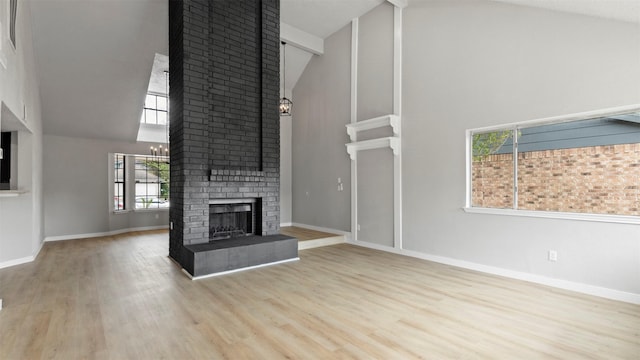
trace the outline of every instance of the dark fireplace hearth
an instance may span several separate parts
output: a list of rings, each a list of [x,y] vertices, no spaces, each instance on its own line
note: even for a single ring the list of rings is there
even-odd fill
[[[251,235],[255,234],[256,220],[256,211],[257,203],[256,199],[223,199],[219,200],[211,200],[209,203],[209,241],[213,241],[231,238]]]

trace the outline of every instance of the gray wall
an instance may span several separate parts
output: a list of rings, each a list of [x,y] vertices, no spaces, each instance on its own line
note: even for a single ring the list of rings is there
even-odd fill
[[[350,120],[350,51],[351,35],[350,26],[347,26],[325,39],[325,54],[321,56],[313,56],[292,92],[295,103],[293,107],[292,140],[292,222],[346,231],[350,231],[350,160],[345,147],[348,140],[345,126]],[[339,176],[344,184],[344,191],[337,191]]]
[[[105,232],[133,228],[168,225],[168,210],[157,210],[133,211],[115,214],[112,210],[112,201],[109,197],[110,179],[109,153],[147,154],[150,146],[146,143],[131,143],[57,136],[53,135],[44,135],[44,189],[45,237],[79,235]]]
[[[358,39],[358,49],[357,120],[362,121],[393,113],[393,86],[394,26],[393,22],[394,8],[391,4],[385,2],[359,18]],[[380,245],[393,246],[394,224],[393,204],[394,157],[390,148],[364,151],[357,153],[357,209],[358,241],[370,242]],[[359,132],[357,137],[358,141],[393,135],[390,126]]]
[[[358,98],[357,121],[365,120],[393,113],[393,45],[394,30],[393,21],[393,6],[385,2],[359,18],[358,55]]]
[[[393,197],[394,163],[394,156],[390,148],[359,151],[357,163],[358,199],[358,222],[359,228],[357,241],[369,242],[393,247],[394,237],[394,201]]]
[[[31,15],[29,2],[18,2],[17,18],[16,22],[17,46],[16,52],[9,48],[9,44],[6,38],[1,39],[6,45],[2,47],[7,68],[0,66],[0,100],[3,106],[9,109],[13,117],[24,119],[32,132],[22,131],[18,133],[18,146],[17,187],[27,192],[17,197],[0,197],[0,267],[31,260],[39,251],[43,237],[42,158],[42,121],[38,79],[36,74],[31,27]],[[4,121],[8,121],[9,113],[3,110],[4,115],[0,115],[0,128]],[[6,14],[8,10],[4,1],[1,6],[0,14]]]
[[[640,294],[640,229],[634,225],[473,214],[463,212],[465,189],[465,129],[631,104],[640,102],[640,26],[582,16],[480,1],[414,1],[406,11],[404,21],[404,121],[403,126],[404,246],[408,249],[493,266]],[[558,250],[559,260],[556,264],[546,260],[548,249]]]
[[[640,294],[640,229],[634,225],[465,213],[465,129],[520,121],[631,104],[640,102],[640,25],[485,1],[412,1],[404,11],[403,94],[403,243],[405,249],[514,271]],[[326,188],[326,202],[306,202],[301,188],[296,191],[296,179],[320,184],[313,176],[314,168],[335,169],[323,165],[343,158],[335,149],[347,142],[342,129],[349,119],[347,114],[338,120],[325,114],[325,109],[348,108],[349,94],[328,99],[319,89],[349,89],[348,69],[343,76],[334,76],[343,68],[320,67],[315,58],[300,79],[301,83],[315,81],[317,91],[295,89],[296,100],[319,115],[297,117],[294,126],[294,218],[302,216],[313,224],[326,225],[325,217],[346,204],[348,200],[331,198],[332,189]],[[313,150],[314,156],[296,162],[295,135],[319,123],[326,126],[303,144]],[[349,58],[348,31],[343,30],[328,40],[325,58]],[[558,250],[559,262],[548,262],[546,258],[549,249]],[[326,128],[336,129],[333,135]]]

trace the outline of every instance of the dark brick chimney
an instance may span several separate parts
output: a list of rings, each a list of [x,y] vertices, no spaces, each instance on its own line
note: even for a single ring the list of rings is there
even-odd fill
[[[237,199],[250,198],[258,200],[256,235],[276,235],[279,231],[279,120],[278,110],[279,88],[279,0],[173,0],[169,2],[170,112],[171,199],[170,216],[171,226],[169,255],[187,269],[189,260],[185,246],[209,243],[209,201],[215,199]]]

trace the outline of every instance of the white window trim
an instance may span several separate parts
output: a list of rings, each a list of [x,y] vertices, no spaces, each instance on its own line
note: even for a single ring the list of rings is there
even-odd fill
[[[109,193],[108,195],[110,200],[108,202],[110,209],[111,214],[125,214],[131,212],[129,208],[126,203],[128,198],[126,190],[126,185],[128,181],[127,176],[128,178],[129,171],[124,170],[125,202],[125,208],[121,210],[114,209],[113,202],[115,195],[114,182],[115,184],[115,174],[114,170],[115,166],[115,155],[123,155],[126,157],[127,155],[123,153],[109,153],[109,176],[108,180],[110,184],[109,189]],[[125,164],[127,163],[125,159]]]
[[[640,216],[603,214],[581,213],[557,212],[526,210],[502,209],[494,208],[464,207],[463,210],[468,213],[515,216],[542,218],[586,221],[614,223],[629,224],[635,224],[640,225]]]
[[[584,213],[556,212],[532,210],[524,210],[511,208],[507,209],[476,207],[472,207],[472,133],[485,132],[500,130],[520,129],[547,124],[555,124],[598,117],[611,116],[631,112],[640,111],[640,104],[630,105],[572,114],[499,125],[470,129],[465,130],[465,138],[466,153],[465,157],[466,165],[465,182],[466,188],[465,201],[465,205],[462,209],[468,213],[532,217],[541,218],[559,219],[628,224],[640,224],[640,216],[607,214]]]
[[[129,211],[138,212],[142,212],[140,213],[148,212],[167,211],[169,211],[169,208],[163,207],[165,208],[145,208],[133,209]]]

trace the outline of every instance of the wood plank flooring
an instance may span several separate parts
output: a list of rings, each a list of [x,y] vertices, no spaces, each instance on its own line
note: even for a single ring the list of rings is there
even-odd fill
[[[344,244],[307,250],[300,253],[301,261],[195,281],[190,281],[167,256],[168,236],[166,232],[141,232],[111,237],[47,243],[35,262],[0,270],[0,295],[5,303],[0,315],[0,359],[400,359],[638,359],[640,352],[640,306],[593,297]]]

